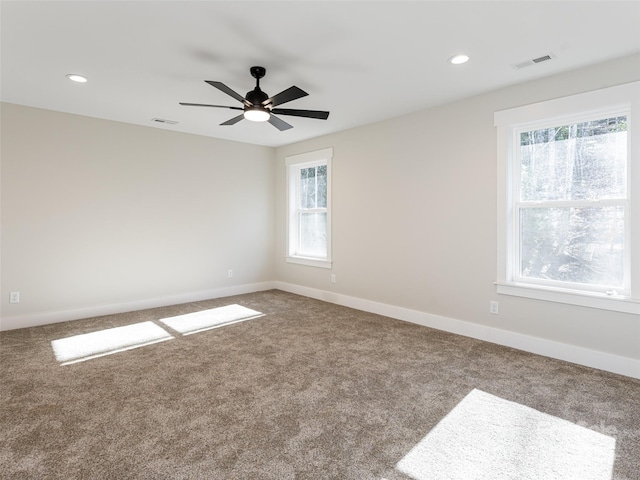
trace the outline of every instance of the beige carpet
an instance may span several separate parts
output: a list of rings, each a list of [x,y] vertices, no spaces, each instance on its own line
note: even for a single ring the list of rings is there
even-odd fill
[[[469,420],[467,397],[476,390],[499,400],[489,405],[510,405],[532,417],[555,418],[573,433],[588,430],[586,437],[597,439],[597,452],[607,450],[614,456],[612,480],[638,480],[640,468],[640,381],[277,291],[246,295],[0,333],[0,479],[333,479],[422,480],[421,463],[440,469],[437,480],[444,480],[453,472],[437,459],[430,442],[448,437],[436,434],[446,427],[455,457],[464,462],[472,458],[472,449],[460,447],[462,430],[471,424],[451,422],[462,411]],[[77,345],[77,339],[90,339],[93,346],[103,331],[138,325],[115,332],[136,332],[135,341],[114,342],[110,333],[111,351],[87,349],[85,361],[63,365],[68,357],[56,358],[55,345]],[[261,313],[239,322],[202,329],[200,315],[181,317],[195,320],[196,329],[177,323],[180,316],[232,305]],[[522,460],[509,465],[518,479],[518,465],[539,457],[541,447],[532,444],[520,452]],[[496,437],[521,438],[503,421]],[[483,455],[495,463],[499,452]],[[515,428],[522,428],[522,422],[513,422]]]

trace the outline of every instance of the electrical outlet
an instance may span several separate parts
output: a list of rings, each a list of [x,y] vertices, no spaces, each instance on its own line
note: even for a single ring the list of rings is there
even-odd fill
[[[496,315],[500,314],[499,313],[499,303],[496,301],[490,301],[490,313]]]
[[[233,276],[233,271],[234,270],[230,269],[228,271],[228,278],[232,278]]]
[[[19,303],[20,299],[20,292],[10,292],[10,303]]]
[[[335,274],[331,274],[331,283],[334,284],[336,283],[336,276]]]

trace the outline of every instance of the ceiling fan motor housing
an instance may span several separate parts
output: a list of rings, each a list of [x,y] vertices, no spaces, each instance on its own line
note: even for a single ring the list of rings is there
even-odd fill
[[[262,103],[270,97],[257,86],[256,85],[255,89],[247,93],[245,98],[249,102],[256,106],[262,105]]]

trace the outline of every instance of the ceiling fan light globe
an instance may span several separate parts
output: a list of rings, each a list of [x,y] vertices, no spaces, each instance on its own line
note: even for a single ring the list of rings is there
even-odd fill
[[[263,122],[268,121],[270,117],[270,113],[265,110],[261,109],[249,109],[244,112],[244,118],[250,121],[257,122]]]

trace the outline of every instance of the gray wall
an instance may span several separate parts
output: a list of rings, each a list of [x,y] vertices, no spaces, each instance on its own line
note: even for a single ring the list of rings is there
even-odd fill
[[[26,318],[61,311],[72,313],[78,309],[179,296],[197,294],[231,286],[273,280],[274,237],[274,149],[14,105],[1,104],[2,203],[2,317]],[[9,291],[20,291],[20,304],[9,304]],[[234,278],[228,278],[227,269],[234,269]]]
[[[500,90],[406,116],[275,149],[249,145],[12,105],[2,104],[2,272],[0,302],[3,318],[24,319],[52,312],[80,312],[84,308],[215,291],[272,280],[399,307],[636,360],[640,359],[640,322],[636,316],[495,294],[497,190],[495,111],[640,79],[640,56],[638,55]],[[285,263],[285,156],[333,146],[333,270]],[[489,300],[500,301],[500,316],[489,315]],[[10,290],[22,292],[20,304],[8,304]],[[226,278],[228,268],[234,269],[234,278]],[[338,283],[329,283],[333,272]]]
[[[277,152],[277,234],[276,277],[283,282],[392,305],[630,358],[640,359],[640,322],[637,316],[495,294],[497,263],[497,148],[494,112],[500,110],[640,79],[640,56],[636,55],[589,68],[515,86],[410,115],[279,148]],[[285,263],[285,181],[284,156],[333,146],[333,271]],[[489,300],[499,300],[500,315],[489,315]],[[330,273],[336,274],[336,284],[330,284]]]

